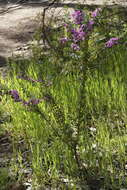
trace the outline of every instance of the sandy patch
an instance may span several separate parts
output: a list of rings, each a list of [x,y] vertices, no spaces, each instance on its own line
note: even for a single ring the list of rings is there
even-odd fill
[[[4,56],[6,57],[11,56],[12,53],[16,51],[16,49],[19,49],[27,44],[28,41],[32,40],[32,36],[35,30],[38,28],[37,15],[38,14],[42,12],[42,7],[34,7],[36,8],[28,7],[22,7],[20,8],[16,10],[16,9],[8,13],[1,15],[0,16],[0,56]]]

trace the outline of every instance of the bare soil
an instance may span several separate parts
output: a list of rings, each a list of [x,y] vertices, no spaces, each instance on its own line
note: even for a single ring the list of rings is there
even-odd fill
[[[12,55],[12,53],[16,53],[16,51],[18,51],[22,49],[26,46],[29,41],[32,40],[32,36],[34,32],[38,26],[37,19],[37,17],[36,17],[38,13],[42,12],[42,7],[24,7],[20,6],[18,7],[13,5],[14,9],[9,12],[0,15],[0,56],[4,57],[8,57]]]

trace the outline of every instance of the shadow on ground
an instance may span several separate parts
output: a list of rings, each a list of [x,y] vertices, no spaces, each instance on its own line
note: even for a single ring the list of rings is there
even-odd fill
[[[5,57],[0,56],[0,67],[2,67],[6,65],[7,61]]]

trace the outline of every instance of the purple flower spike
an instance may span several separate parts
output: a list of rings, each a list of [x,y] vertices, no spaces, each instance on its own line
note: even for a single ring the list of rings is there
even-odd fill
[[[92,30],[94,23],[94,21],[93,20],[89,20],[88,24],[87,25],[87,30]]]
[[[118,43],[119,38],[117,37],[113,38],[112,38],[105,43],[105,47],[110,48],[114,45],[117,45]]]
[[[71,15],[73,19],[75,24],[81,24],[83,22],[84,18],[84,13],[83,12],[79,10],[75,10],[72,14],[73,15]]]
[[[68,24],[65,23],[63,26],[66,28],[67,26],[68,28]]]
[[[82,27],[78,29],[74,29],[71,31],[72,33],[73,40],[76,44],[76,42],[86,39],[85,38],[86,33],[83,31]]]
[[[27,103],[27,105],[36,105],[40,103],[40,100],[38,99],[30,99]]]
[[[87,26],[85,24],[81,24],[83,25],[80,25],[80,30],[84,30],[83,31],[85,30]]]
[[[101,8],[98,8],[94,10],[91,14],[92,17],[95,18],[98,16],[101,10]]]
[[[27,106],[36,105],[40,103],[42,101],[38,99],[31,99],[28,101],[22,101],[23,105]]]
[[[17,101],[17,100],[21,100],[19,98],[19,94],[17,90],[10,90],[9,93],[12,97],[13,99]]]
[[[26,105],[27,107],[28,103],[28,102],[24,100],[22,101],[23,105]]]
[[[76,51],[79,51],[80,49],[80,47],[76,44],[72,43],[71,46],[72,49]]]

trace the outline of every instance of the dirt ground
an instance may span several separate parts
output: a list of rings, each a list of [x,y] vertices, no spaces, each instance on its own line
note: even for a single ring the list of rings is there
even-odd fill
[[[12,53],[16,53],[16,51],[20,51],[21,49],[26,48],[28,41],[30,41],[32,39],[32,35],[38,26],[37,21],[37,14],[42,12],[42,7],[33,7],[35,8],[29,7],[31,8],[19,6],[17,7],[13,5],[15,7],[11,11],[4,14],[0,14],[0,56],[4,57],[8,57],[11,56]]]

